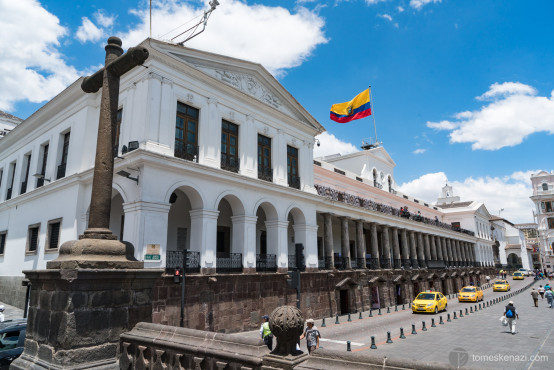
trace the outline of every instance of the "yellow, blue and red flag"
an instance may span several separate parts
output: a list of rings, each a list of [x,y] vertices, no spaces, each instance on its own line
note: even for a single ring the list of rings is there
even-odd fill
[[[349,102],[341,103],[332,105],[330,115],[331,120],[341,123],[345,123],[371,115],[371,107],[369,89],[366,89]]]

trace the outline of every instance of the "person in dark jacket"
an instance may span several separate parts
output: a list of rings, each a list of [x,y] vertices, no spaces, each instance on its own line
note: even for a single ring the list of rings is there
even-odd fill
[[[506,318],[508,322],[510,330],[512,335],[516,334],[515,324],[515,320],[520,318],[519,317],[515,307],[513,301],[509,301],[509,303],[505,308],[504,315]]]

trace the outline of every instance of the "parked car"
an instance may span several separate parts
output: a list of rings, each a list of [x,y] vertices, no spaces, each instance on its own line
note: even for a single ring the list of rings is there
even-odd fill
[[[11,362],[19,356],[20,356],[23,351],[26,332],[27,319],[16,319],[12,320],[7,320],[1,323],[0,324],[0,370],[8,369]]]
[[[524,276],[531,276],[532,272],[529,270],[524,268],[520,268],[518,271],[522,273],[523,273]]]

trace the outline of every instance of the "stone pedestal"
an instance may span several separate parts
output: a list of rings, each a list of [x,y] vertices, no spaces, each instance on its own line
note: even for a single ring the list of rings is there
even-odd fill
[[[139,321],[151,322],[152,310],[152,289],[156,280],[161,278],[162,269],[82,269],[56,269],[29,271],[24,271],[32,286],[24,353],[12,363],[11,369],[118,369],[117,357],[120,334],[131,330]]]
[[[298,365],[305,361],[309,358],[309,354],[300,352],[301,353],[297,355],[277,356],[279,355],[270,354],[263,357],[262,366],[262,370],[270,370],[279,369],[292,370]]]

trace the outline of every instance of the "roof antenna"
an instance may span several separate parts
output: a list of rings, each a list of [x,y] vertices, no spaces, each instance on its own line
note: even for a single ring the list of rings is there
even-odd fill
[[[219,4],[218,0],[213,0],[209,2],[210,8],[209,10],[204,11],[204,15],[198,23],[171,39],[173,41],[179,37],[191,31],[190,36],[186,37],[186,39],[180,42],[177,42],[177,44],[182,45],[189,40],[203,32],[206,28],[207,22],[212,12]],[[198,31],[198,27],[202,24],[202,29]]]

